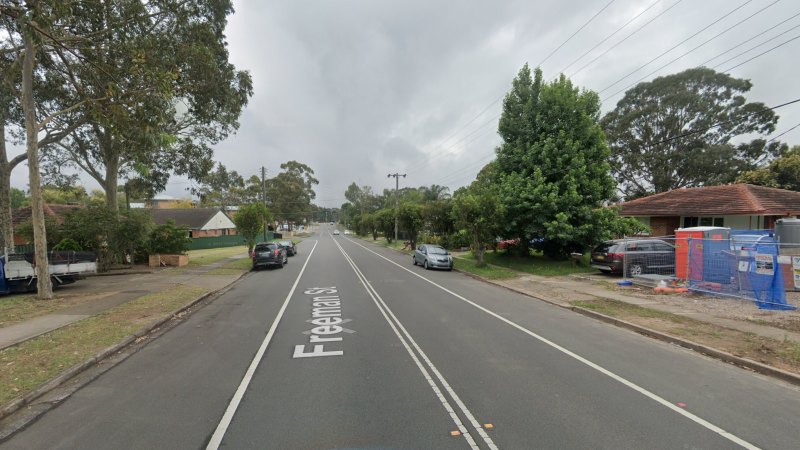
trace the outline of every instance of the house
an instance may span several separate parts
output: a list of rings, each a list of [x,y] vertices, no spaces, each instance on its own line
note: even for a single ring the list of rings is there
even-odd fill
[[[716,226],[734,229],[773,229],[776,220],[783,217],[795,217],[800,215],[800,192],[765,187],[748,184],[733,184],[729,185],[677,189],[625,202],[619,205],[621,216],[635,217],[650,227],[652,236],[663,236],[674,235],[676,229],[697,226]]]
[[[155,224],[159,225],[164,224],[171,218],[178,225],[184,225],[190,227],[190,238],[209,237],[231,235],[236,235],[237,233],[235,225],[229,216],[219,209],[215,208],[184,208],[180,209],[152,209],[151,212]]]
[[[188,199],[180,199],[164,194],[160,194],[147,201],[145,206],[152,209],[186,209],[187,205],[193,208],[197,206],[195,201]]]
[[[62,224],[67,214],[77,209],[84,208],[80,205],[54,204],[43,204],[43,211],[46,219],[48,218],[53,219],[57,224]],[[32,215],[31,210],[31,206],[27,206],[12,211],[12,225],[15,230],[21,225],[31,220]],[[28,240],[24,237],[15,232],[14,235],[14,245],[20,245],[29,244]]]

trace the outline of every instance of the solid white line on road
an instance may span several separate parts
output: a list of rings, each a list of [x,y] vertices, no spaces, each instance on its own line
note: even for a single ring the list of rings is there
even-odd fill
[[[410,342],[431,370],[462,412],[467,418],[490,449],[498,449],[495,444],[464,404],[448,383],[393,313],[354,262],[337,241],[333,239],[376,305],[410,355],[449,414],[459,430],[473,449],[478,449],[477,444],[435,382],[409,345]],[[403,335],[398,331],[398,327],[402,330]]]
[[[255,371],[263,357],[280,321],[282,318],[291,298],[294,293],[319,241],[315,241],[315,243],[308,255],[308,256],[278,313],[267,333],[261,345],[246,372],[215,431],[206,447],[206,450],[214,450],[218,449],[227,430],[238,407],[251,381]]]
[[[348,241],[366,250],[404,270],[424,280],[442,290],[480,310],[500,320],[530,336],[569,356],[634,390],[711,431],[747,449],[758,449],[758,447],[688,411],[670,402],[654,393],[567,349],[476,303],[427,278],[368,248],[348,238]]]

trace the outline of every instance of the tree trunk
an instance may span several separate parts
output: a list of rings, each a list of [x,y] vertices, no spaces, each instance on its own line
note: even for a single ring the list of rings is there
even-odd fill
[[[104,186],[106,199],[106,206],[110,211],[119,212],[118,197],[118,187],[119,165],[118,161],[114,158],[110,158],[106,163],[106,173]]]
[[[29,171],[29,181],[31,197],[32,225],[34,237],[35,255],[35,271],[37,278],[38,299],[46,300],[53,298],[52,284],[50,278],[47,254],[47,242],[45,228],[38,153],[38,129],[33,92],[33,75],[36,50],[33,40],[33,31],[29,25],[23,34],[24,44],[24,55],[22,67],[22,106],[24,115],[26,132],[26,143]]]
[[[7,156],[5,144],[5,122],[0,118],[0,255],[13,251],[14,247],[14,241],[12,217],[11,204],[11,194],[10,179],[11,169]]]
[[[484,260],[484,256],[485,250],[483,244],[480,239],[477,231],[473,235],[473,244],[476,260],[477,258],[477,265],[482,267],[485,263]]]

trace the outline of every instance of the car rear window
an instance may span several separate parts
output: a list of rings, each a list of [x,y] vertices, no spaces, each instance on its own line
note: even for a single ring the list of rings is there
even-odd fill
[[[595,253],[611,253],[616,249],[618,245],[616,243],[610,242],[606,242],[597,246],[593,251]]]
[[[255,250],[256,251],[261,251],[274,250],[278,249],[278,245],[273,243],[269,243],[271,244],[260,244],[256,245]]]

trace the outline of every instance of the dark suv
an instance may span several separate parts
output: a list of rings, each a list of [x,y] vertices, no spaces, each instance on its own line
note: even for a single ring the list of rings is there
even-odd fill
[[[280,244],[273,242],[268,243],[260,243],[256,244],[251,255],[252,259],[252,265],[254,271],[260,267],[275,266],[281,268],[288,262],[287,249]]]
[[[607,241],[594,248],[591,254],[591,267],[607,273],[624,274],[624,265],[628,265],[627,275],[636,276],[646,273],[654,273],[664,275],[673,275],[675,270],[675,247],[668,242],[658,239],[624,239]]]

